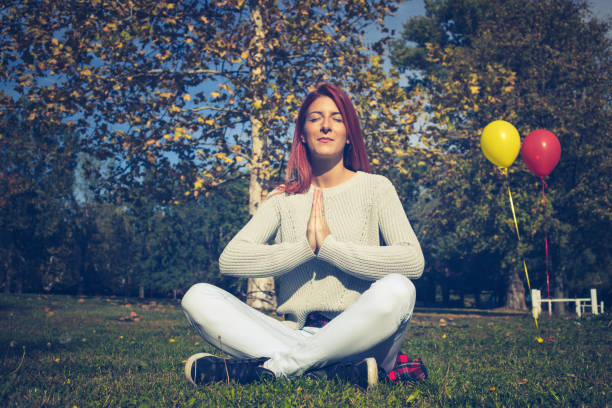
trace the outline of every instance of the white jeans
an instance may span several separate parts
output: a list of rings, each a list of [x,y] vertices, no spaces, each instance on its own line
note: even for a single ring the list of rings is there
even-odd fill
[[[281,322],[252,308],[227,292],[210,284],[202,283],[193,285],[183,297],[182,306],[190,322],[207,342],[235,357],[270,357],[263,365],[277,376],[293,376],[300,375],[310,368],[316,368],[340,361],[356,361],[368,357],[375,357],[378,364],[387,372],[393,368],[396,356],[403,341],[414,308],[416,293],[413,283],[403,275],[391,274],[375,282],[348,308],[322,328],[305,327],[300,330],[294,330]]]

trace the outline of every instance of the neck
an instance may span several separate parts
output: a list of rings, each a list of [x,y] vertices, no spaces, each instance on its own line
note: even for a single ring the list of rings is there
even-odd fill
[[[345,167],[342,159],[336,162],[324,161],[317,161],[316,163],[312,163],[312,177],[311,182],[315,187],[322,188],[326,188],[333,187],[349,180],[355,173]]]

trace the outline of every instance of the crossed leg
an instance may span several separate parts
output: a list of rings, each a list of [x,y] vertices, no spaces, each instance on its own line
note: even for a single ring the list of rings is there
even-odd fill
[[[190,322],[206,341],[235,357],[269,357],[263,365],[278,377],[300,375],[310,368],[318,368],[340,361],[355,361],[367,357],[375,357],[380,366],[387,371],[391,370],[407,329],[414,307],[416,291],[412,282],[403,276],[392,273],[375,282],[359,298],[356,302],[321,329],[306,328],[301,330],[294,330],[281,322],[252,308],[225,291],[209,284],[195,284],[184,296],[182,306]]]

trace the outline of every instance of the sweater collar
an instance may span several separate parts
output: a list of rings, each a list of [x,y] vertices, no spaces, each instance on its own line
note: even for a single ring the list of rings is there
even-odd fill
[[[327,196],[339,193],[349,188],[357,183],[359,179],[361,179],[365,173],[361,171],[357,171],[353,177],[346,181],[338,185],[331,187],[326,188],[322,188],[323,194]],[[311,185],[308,193],[310,194],[314,192],[315,186]]]

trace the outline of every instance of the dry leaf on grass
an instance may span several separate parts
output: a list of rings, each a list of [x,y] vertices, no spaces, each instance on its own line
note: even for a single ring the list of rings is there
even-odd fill
[[[131,322],[137,322],[141,320],[141,316],[136,313],[132,311],[131,311],[129,315],[130,316],[121,316],[117,319],[120,321]]]

